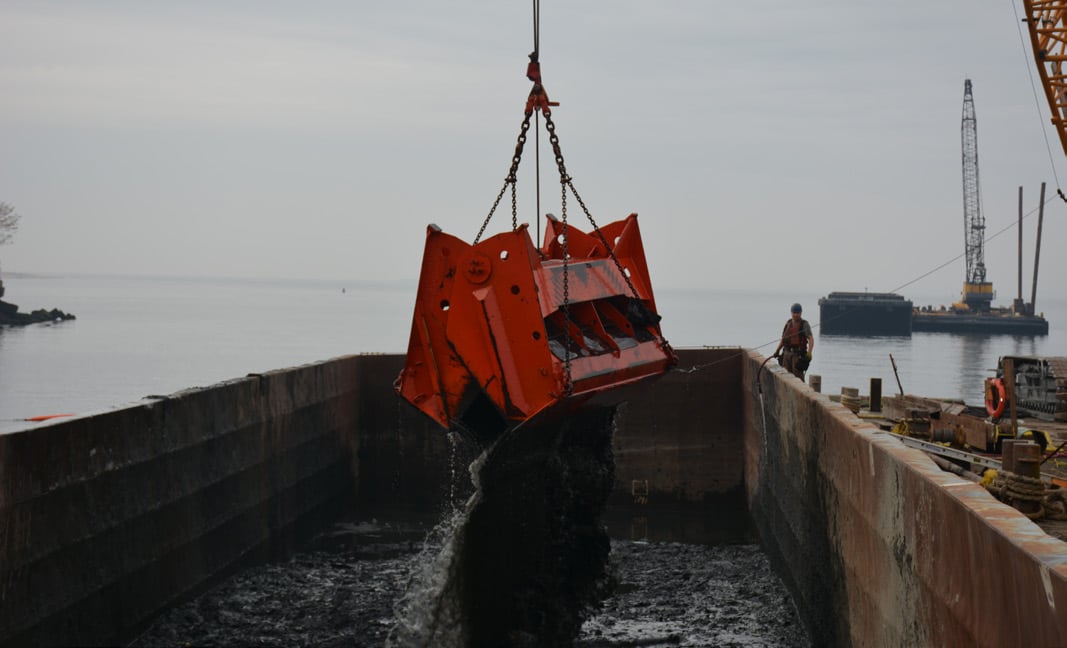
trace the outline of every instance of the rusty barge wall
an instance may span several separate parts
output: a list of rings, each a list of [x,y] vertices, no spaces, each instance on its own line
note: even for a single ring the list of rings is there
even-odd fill
[[[242,566],[284,556],[340,510],[439,512],[472,457],[394,395],[391,386],[404,361],[402,355],[351,356],[240,379],[0,436],[0,645],[114,645],[130,639],[159,613]],[[1064,546],[978,487],[941,472],[919,451],[906,448],[768,363],[756,389],[760,355],[737,349],[682,350],[680,369],[650,384],[618,410],[615,435],[616,481],[613,502],[637,512],[693,506],[719,517],[723,502],[738,498],[747,505],[760,539],[793,594],[817,646],[1022,645],[1023,638],[1039,645],[1067,644],[1067,556]]]
[[[398,356],[347,357],[248,377],[160,398],[151,397],[139,404],[0,435],[0,645],[116,645],[132,639],[160,611],[241,566],[287,555],[296,544],[354,502],[368,510],[384,506],[428,508],[445,477],[449,442],[439,433],[430,434],[425,423],[400,409],[391,388],[403,360]],[[409,432],[401,442],[396,430],[402,425]]]
[[[1017,510],[997,502],[982,486],[940,470],[919,450],[909,448],[769,362],[756,383],[762,357],[752,352],[744,363],[745,405],[745,479],[752,513],[766,551],[793,594],[815,646],[1067,646],[1067,544],[1051,537]]]
[[[677,351],[683,370],[672,372],[647,384],[639,394],[620,406],[617,412],[613,446],[616,464],[616,485],[613,501],[620,504],[647,502],[658,508],[685,508],[719,502],[733,493],[743,496],[743,435],[742,384],[739,379],[745,352],[736,348],[682,349]]]

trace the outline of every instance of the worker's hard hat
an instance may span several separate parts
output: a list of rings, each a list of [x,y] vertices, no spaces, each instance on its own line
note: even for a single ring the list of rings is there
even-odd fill
[[[802,308],[801,304],[797,303],[793,303],[791,307],[791,312],[796,313],[800,313],[802,312]]]

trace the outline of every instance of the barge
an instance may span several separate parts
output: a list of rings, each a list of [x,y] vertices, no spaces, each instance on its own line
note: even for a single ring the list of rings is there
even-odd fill
[[[242,378],[0,435],[0,645],[125,645],[175,601],[202,591],[239,567],[285,555],[288,543],[315,532],[341,505],[358,512],[443,510],[454,470],[466,461],[467,443],[456,446],[419,412],[401,405],[392,385],[406,358],[399,355],[351,356]],[[734,349],[678,349],[681,368],[651,383],[617,412],[612,442],[617,467],[609,499],[633,514],[632,529],[652,511],[694,507],[712,521],[722,515],[722,499],[741,498],[766,553],[791,594],[814,646],[1067,645],[1067,545],[982,487],[938,467],[930,458],[772,365],[756,352]]]
[[[827,296],[819,299],[820,317],[819,327],[821,334],[867,336],[909,336],[914,332],[953,333],[957,334],[1043,336],[1048,335],[1049,325],[1043,314],[1031,314],[1029,302],[1022,308],[1007,308],[991,307],[985,310],[972,310],[961,304],[936,309],[932,306],[914,307],[913,302],[896,293],[844,292],[832,292]]]
[[[1041,315],[1031,315],[1019,313],[1007,308],[993,308],[984,312],[970,312],[953,309],[939,310],[917,310],[912,316],[912,332],[939,332],[965,334],[997,334],[1035,336],[1047,336],[1049,329],[1048,321]]]
[[[820,330],[824,334],[859,335],[910,336],[912,329],[913,303],[902,296],[894,293],[848,292],[832,292],[827,296],[818,300],[820,311]]]

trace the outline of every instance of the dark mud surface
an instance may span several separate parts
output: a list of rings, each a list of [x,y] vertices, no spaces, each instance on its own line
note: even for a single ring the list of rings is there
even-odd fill
[[[338,524],[289,561],[248,569],[193,600],[170,610],[131,645],[139,648],[191,646],[341,646],[372,647],[409,645],[399,640],[397,609],[418,573],[424,573],[441,547],[424,544],[426,525],[372,522]],[[791,600],[756,544],[713,546],[612,539],[610,561],[618,582],[613,595],[583,624],[576,646],[584,648],[650,646],[809,647]],[[405,613],[405,624],[420,622]],[[441,532],[429,536],[442,542]]]
[[[810,647],[792,601],[758,545],[735,545],[717,546],[613,540],[611,558],[620,581],[613,596],[604,602],[602,609],[584,623],[578,645],[586,648],[636,646],[715,646],[727,648],[774,647]]]
[[[195,599],[168,611],[150,629],[130,645],[138,647],[227,646],[384,646],[389,632],[395,623],[393,606],[404,591],[422,548],[426,529],[406,524],[383,524],[371,521],[337,525],[287,562],[264,565],[243,571]]]

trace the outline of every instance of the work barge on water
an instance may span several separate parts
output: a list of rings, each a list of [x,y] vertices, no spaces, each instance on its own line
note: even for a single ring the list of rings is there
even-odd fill
[[[1028,303],[1021,309],[991,307],[981,312],[954,305],[950,307],[929,305],[915,306],[912,301],[897,293],[882,293],[835,291],[818,300],[820,311],[819,330],[821,334],[852,336],[881,336],[906,337],[916,333],[946,333],[964,335],[1046,336],[1050,325],[1042,313],[1032,314]]]
[[[570,231],[566,220],[537,247],[513,217],[511,232],[469,245],[430,226],[407,354],[356,355],[245,377],[0,435],[0,645],[126,644],[172,604],[192,596],[244,566],[285,558],[341,511],[351,517],[450,513],[450,487],[457,472],[457,435],[482,448],[504,448],[504,460],[552,457],[562,447],[614,458],[613,470],[591,484],[605,503],[633,521],[614,532],[635,540],[683,540],[686,529],[649,523],[665,511],[687,511],[704,525],[739,509],[792,596],[813,646],[1067,646],[1067,543],[1043,529],[1004,480],[996,493],[937,460],[951,446],[938,422],[961,412],[903,407],[905,414],[888,430],[868,412],[833,401],[752,350],[733,348],[673,349],[663,337],[633,218],[588,232]],[[497,201],[513,182],[526,127],[535,108],[549,115],[538,68],[530,67],[533,90],[512,168]],[[535,496],[551,482],[524,483],[511,479],[505,490],[543,508]],[[1033,461],[1032,443],[1012,443],[1016,467]],[[930,444],[947,449],[936,452],[913,444],[924,413]],[[573,190],[557,148],[561,184]]]
[[[454,469],[452,444],[426,416],[402,403],[392,385],[406,361],[403,355],[358,355],[247,377],[102,412],[60,419],[0,436],[0,581],[5,603],[0,608],[0,645],[116,644],[127,641],[176,600],[195,593],[241,566],[284,556],[340,509],[368,516],[444,510]],[[813,389],[775,365],[759,369],[765,358],[744,349],[678,349],[679,366],[635,394],[614,414],[612,448],[617,462],[608,505],[647,524],[625,526],[618,534],[647,529],[646,539],[682,540],[681,528],[655,526],[657,511],[690,510],[706,521],[721,517],[737,499],[797,605],[814,646],[1052,645],[1067,644],[1067,544],[979,484],[939,467],[929,454]]]
[[[1045,197],[1045,183],[1041,185],[1039,201],[1031,295],[1028,302],[1023,297],[1023,188],[1019,187],[1018,240],[1018,292],[1010,307],[994,307],[993,302],[996,295],[992,282],[988,281],[984,252],[987,220],[981,210],[977,142],[977,130],[971,80],[966,79],[961,123],[962,143],[965,275],[960,300],[950,306],[914,305],[897,293],[833,292],[819,300],[821,332],[828,334],[867,336],[909,336],[914,332],[984,335],[1046,336],[1050,329],[1044,315],[1036,310],[1036,301]],[[1044,24],[1057,23],[1046,16],[1033,21]],[[1055,122],[1063,139],[1063,118]],[[1045,52],[1035,42],[1035,52]],[[1067,153],[1067,138],[1061,140]]]

